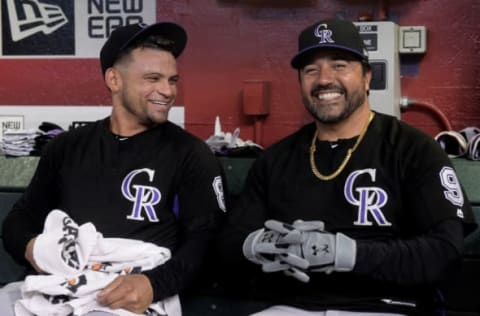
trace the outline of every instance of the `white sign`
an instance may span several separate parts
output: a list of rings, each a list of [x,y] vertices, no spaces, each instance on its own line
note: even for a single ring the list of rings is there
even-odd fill
[[[73,123],[77,123],[91,122],[102,119],[110,115],[112,107],[107,105],[103,106],[42,106],[38,105],[6,106],[1,105],[0,108],[0,118],[7,118],[7,122],[13,127],[21,117],[21,129],[37,129],[44,122],[54,123],[65,130],[69,130]],[[185,120],[185,111],[183,106],[175,106],[170,109],[168,117],[170,121],[183,128]]]
[[[21,115],[0,115],[0,138],[3,138],[3,135],[6,130],[22,130],[24,125],[24,117]]]
[[[75,35],[77,46],[76,56],[85,57],[98,57],[101,47],[114,29],[120,26],[143,22],[147,24],[151,24],[156,22],[156,0],[83,0],[81,1],[75,1]]]

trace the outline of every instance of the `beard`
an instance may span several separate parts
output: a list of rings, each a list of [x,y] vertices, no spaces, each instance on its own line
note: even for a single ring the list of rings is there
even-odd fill
[[[310,94],[303,93],[302,97],[304,105],[308,112],[319,122],[326,124],[335,124],[342,121],[347,118],[366,101],[366,95],[365,91],[358,89],[348,92],[344,87],[331,84],[322,86],[318,85],[312,88]],[[341,92],[344,96],[345,100],[342,105],[337,104],[317,105],[318,99],[316,96],[323,90],[327,90]],[[339,112],[334,110],[340,106],[342,107],[341,111]]]
[[[153,127],[166,121],[168,117],[168,112],[165,114],[161,114],[150,111],[149,110],[146,104],[142,105],[139,101],[131,97],[126,88],[121,95],[123,108],[132,116],[133,116],[138,123],[148,128]]]

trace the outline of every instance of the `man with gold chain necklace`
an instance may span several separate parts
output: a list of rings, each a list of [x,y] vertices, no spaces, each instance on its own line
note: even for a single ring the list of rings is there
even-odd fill
[[[261,315],[433,315],[441,310],[441,296],[437,287],[461,259],[464,237],[476,227],[471,208],[449,159],[433,138],[390,116],[372,111],[367,97],[372,74],[364,44],[355,26],[350,21],[328,20],[309,26],[299,35],[299,51],[291,61],[292,67],[297,70],[303,102],[314,121],[269,148],[252,166],[241,199],[230,210],[228,222],[218,246],[224,266],[236,268],[234,274],[238,279],[249,280],[248,299],[258,298],[271,304],[254,315]]]

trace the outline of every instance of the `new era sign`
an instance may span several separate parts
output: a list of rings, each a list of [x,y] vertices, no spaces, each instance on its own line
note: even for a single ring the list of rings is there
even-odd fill
[[[97,57],[102,45],[114,29],[123,25],[141,22],[149,24],[156,22],[156,0],[1,0],[1,30],[2,36],[0,46],[0,57],[8,58],[23,57]]]

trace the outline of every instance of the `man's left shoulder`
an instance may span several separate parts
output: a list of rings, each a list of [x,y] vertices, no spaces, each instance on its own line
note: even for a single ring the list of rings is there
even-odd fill
[[[186,130],[182,127],[176,124],[169,121],[168,121],[164,123],[164,128],[165,132],[169,137],[178,138],[187,141],[202,141],[202,140],[190,132]]]
[[[398,144],[404,142],[408,142],[412,146],[418,145],[421,147],[427,143],[434,144],[435,142],[434,138],[429,135],[423,131],[412,125],[395,117],[388,115],[380,113],[376,113],[377,121],[374,128],[377,134],[381,134],[382,138],[386,140],[392,144]]]
[[[175,148],[184,151],[204,151],[211,152],[206,142],[190,132],[179,126],[175,124],[170,122],[166,122],[164,127],[165,129],[165,134],[167,137],[168,141],[172,142]]]

